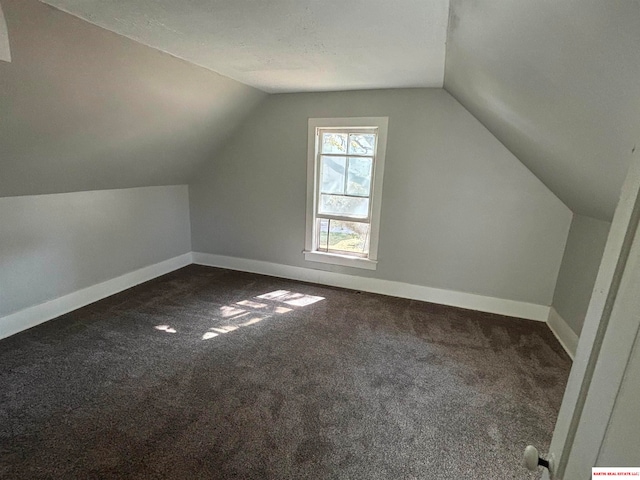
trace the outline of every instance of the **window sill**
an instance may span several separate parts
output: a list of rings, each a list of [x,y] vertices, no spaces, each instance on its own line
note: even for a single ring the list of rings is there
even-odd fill
[[[314,262],[330,264],[371,270],[376,270],[378,261],[365,258],[329,253],[313,251],[304,251],[305,260]]]

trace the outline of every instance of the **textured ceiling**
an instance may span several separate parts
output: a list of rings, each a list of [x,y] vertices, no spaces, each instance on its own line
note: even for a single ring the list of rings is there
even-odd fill
[[[0,61],[11,62],[11,57],[9,41],[8,33],[7,28],[2,9],[2,5],[0,5]]]
[[[47,3],[95,24],[267,92],[285,92],[417,87],[442,87],[444,74],[445,46],[449,7],[449,0],[269,0],[42,0]]]
[[[187,183],[194,170],[209,158],[254,107],[266,97],[264,93],[205,69],[198,67],[102,29],[34,0],[1,0],[11,40],[12,63],[0,62],[0,196],[21,195]]]
[[[445,88],[490,129],[494,135],[575,212],[604,220],[611,220],[634,146],[640,147],[640,0],[565,0],[561,1],[501,0],[452,0],[447,52]]]
[[[445,46],[449,1],[325,0],[187,0],[40,0],[138,42],[133,42],[32,0],[1,0],[8,21],[14,64],[0,63],[0,108],[16,114],[5,117],[0,133],[3,150],[0,195],[167,183],[183,179],[211,152],[262,97],[243,83],[271,92],[364,89],[387,87],[443,86],[454,96],[470,111],[574,212],[606,220],[611,219],[633,149],[640,140],[640,0],[561,0],[452,0],[445,58]],[[209,69],[201,69],[138,44],[143,43]],[[8,53],[8,44],[0,23],[0,55]],[[197,135],[214,132],[205,143]],[[35,16],[19,13],[34,10]]]

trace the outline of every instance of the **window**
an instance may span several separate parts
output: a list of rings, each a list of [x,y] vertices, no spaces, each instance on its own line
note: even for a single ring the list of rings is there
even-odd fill
[[[306,242],[304,254],[306,260],[375,270],[377,263],[377,252],[382,186],[388,119],[384,117],[363,118],[309,119],[307,209]]]

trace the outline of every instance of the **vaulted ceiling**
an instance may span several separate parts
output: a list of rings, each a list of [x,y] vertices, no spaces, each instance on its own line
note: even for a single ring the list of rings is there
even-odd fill
[[[218,148],[267,93],[444,86],[534,173],[576,213],[610,220],[633,149],[640,138],[640,0],[559,0],[450,0],[344,0],[275,0],[268,2],[249,0],[43,0],[56,10],[35,0],[0,0],[7,18],[13,64],[0,63],[0,108],[2,112],[0,196],[72,190],[82,175],[84,188],[102,188],[183,182],[191,176],[200,162]]]
[[[267,92],[287,92],[416,87],[443,87],[445,48],[449,0],[403,0],[399,2],[384,0],[186,0],[43,0],[54,6],[110,30]]]
[[[527,0],[452,0],[447,52],[445,87],[566,204],[576,213],[607,220],[612,217],[633,150],[640,141],[640,0],[561,0],[557,1]]]
[[[12,54],[12,63],[0,62],[0,196],[37,194],[187,183],[199,165],[216,150],[266,94],[218,74],[150,48],[55,9],[36,0],[1,0],[7,22]]]

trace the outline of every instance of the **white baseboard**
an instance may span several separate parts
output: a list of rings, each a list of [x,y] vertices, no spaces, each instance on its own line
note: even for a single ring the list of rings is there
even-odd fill
[[[579,337],[571,328],[567,323],[558,313],[555,308],[551,307],[547,321],[549,327],[571,359],[574,359],[577,348]]]
[[[192,253],[187,253],[134,271],[92,286],[74,292],[69,294],[19,311],[0,318],[0,339],[10,336],[87,305],[152,279],[183,267],[192,263]]]
[[[196,252],[193,252],[193,262],[197,264],[266,275],[369,292],[453,306],[473,310],[545,322],[549,315],[549,307],[530,303],[496,298],[461,292],[428,287],[405,283],[358,276],[272,263],[268,262]]]
[[[384,280],[247,259],[195,252],[191,252],[140,269],[52,300],[36,305],[0,318],[0,339],[7,337],[152,279],[193,263],[314,283],[458,307],[473,310],[532,320],[547,322],[562,345],[573,359],[577,342],[577,337],[555,310],[547,306],[423,286],[394,281]]]

